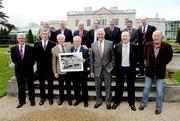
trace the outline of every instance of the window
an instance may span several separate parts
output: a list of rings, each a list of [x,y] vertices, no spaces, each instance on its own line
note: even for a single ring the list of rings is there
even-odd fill
[[[91,20],[89,19],[87,19],[87,26],[91,26]]]
[[[100,19],[100,27],[104,28],[105,27],[107,26],[107,19]]]
[[[75,26],[78,26],[79,22],[79,20],[75,20]]]
[[[129,19],[130,18],[125,18],[125,26],[126,24]]]
[[[117,18],[113,20],[115,21],[114,22],[117,27],[119,24],[119,19]]]

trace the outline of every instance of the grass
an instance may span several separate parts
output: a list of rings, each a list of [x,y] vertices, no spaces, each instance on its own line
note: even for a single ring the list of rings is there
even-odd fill
[[[176,72],[175,75],[175,80],[180,83],[180,71],[178,72]]]
[[[6,94],[7,92],[7,82],[14,74],[14,69],[12,69],[9,67],[10,57],[7,53],[9,49],[10,48],[5,47],[7,48],[0,48],[0,97]]]

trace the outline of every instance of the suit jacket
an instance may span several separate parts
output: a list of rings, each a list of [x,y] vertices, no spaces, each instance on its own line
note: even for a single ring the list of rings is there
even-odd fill
[[[157,56],[157,58],[155,58],[153,42],[150,42],[145,45],[145,49],[144,53],[146,62],[145,65],[145,75],[148,76],[152,78],[156,75],[156,76],[158,79],[162,79],[165,78],[166,66],[171,60],[172,58],[172,50],[171,45],[164,42],[162,42],[160,48],[159,52]]]
[[[15,74],[17,78],[20,77],[32,77],[33,75],[33,65],[35,60],[34,59],[34,55],[33,48],[30,46],[25,44],[25,48],[23,60],[21,59],[19,49],[19,45],[17,45],[11,48],[11,59],[12,61],[15,65]]]
[[[38,74],[40,77],[45,75],[49,77],[52,77],[53,76],[52,65],[52,56],[51,49],[57,44],[49,40],[45,51],[44,50],[42,45],[42,41],[36,42],[34,45],[35,52],[37,64],[37,70]]]
[[[114,27],[113,31],[110,30],[110,27],[108,27],[104,29],[105,31],[105,39],[108,40],[112,41],[113,43],[113,45],[120,43],[121,39],[121,32],[119,27]]]
[[[83,45],[85,45],[88,37],[88,31],[87,30],[83,30],[82,42],[80,43]],[[79,30],[75,30],[77,31],[74,31],[74,36],[79,36]],[[86,44],[86,46],[87,46],[87,45]]]
[[[94,29],[90,29],[88,33],[88,37],[86,43],[85,41],[85,45],[89,48],[91,48],[91,45],[94,41]]]
[[[145,37],[146,38],[146,42],[145,43],[152,41],[153,41],[152,36],[153,32],[156,30],[155,26],[148,25]],[[145,44],[143,42],[143,37],[142,26],[140,26],[138,30],[138,37],[139,37],[138,41],[139,45]]]
[[[138,41],[138,30],[134,28],[132,28],[132,31],[130,37],[130,42],[132,42],[136,44]],[[127,28],[122,31],[128,31],[128,28]]]
[[[72,31],[66,28],[65,28],[64,32],[65,38],[65,42],[71,42],[72,44],[73,40]],[[57,37],[58,34],[61,34],[61,29],[59,29],[55,31],[55,37]],[[56,39],[56,40],[57,40],[58,39]]]
[[[90,69],[91,73],[94,73],[96,77],[99,77],[103,66],[109,74],[110,73],[111,73],[113,69],[114,63],[114,59],[113,44],[111,41],[105,40],[104,41],[104,48],[103,57],[101,58],[99,50],[99,45],[98,41],[92,44],[91,50],[90,65],[91,68]]]
[[[118,44],[116,44],[114,49],[115,61],[115,72],[118,73],[119,73],[119,71],[122,66],[121,67],[122,57],[122,45],[124,44],[120,43]],[[130,43],[130,48],[129,57],[130,61],[129,59],[130,64],[130,68],[134,70],[135,71],[137,64],[137,48],[135,44],[134,43]]]
[[[52,48],[52,56],[53,54],[52,59],[52,63],[53,73],[56,74],[54,73],[62,74],[66,74],[62,72],[61,73],[60,66],[59,54],[62,53],[59,47],[58,48],[58,43],[56,46]],[[66,50],[66,52],[71,52],[71,50],[72,46],[70,42],[66,42],[65,41],[64,46]]]
[[[86,49],[82,46],[81,45],[80,52],[82,52],[82,56],[85,60],[85,63],[83,64],[84,68],[85,73],[87,70],[88,65],[89,67],[89,58],[88,49]],[[75,48],[76,47],[72,47],[71,52],[74,52]]]

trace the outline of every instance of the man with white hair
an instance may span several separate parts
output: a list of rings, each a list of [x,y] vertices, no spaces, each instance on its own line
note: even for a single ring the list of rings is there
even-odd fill
[[[25,34],[21,33],[18,33],[17,37],[18,43],[19,44],[11,48],[11,59],[14,64],[15,64],[15,75],[17,80],[18,88],[18,98],[19,102],[16,108],[21,108],[26,102],[25,85],[27,84],[28,89],[28,93],[30,102],[30,105],[33,106],[35,105],[34,96],[35,96],[34,92],[33,77],[33,65],[35,61],[34,59],[34,55],[33,48],[25,43],[26,39]]]
[[[106,107],[108,110],[111,109],[111,97],[112,99],[111,92],[111,74],[113,69],[114,63],[113,43],[113,42],[106,40],[105,39],[105,31],[102,29],[101,29],[97,31],[97,33],[98,41],[92,44],[91,51],[90,63],[90,67],[91,77],[95,77],[96,96],[96,103],[94,106],[94,108],[98,108],[102,103],[102,92],[101,88],[102,84],[102,81],[104,81],[105,87],[105,92],[106,98],[105,96]]]
[[[155,114],[160,114],[162,110],[163,97],[164,85],[164,80],[166,72],[166,65],[171,61],[172,57],[172,49],[171,45],[162,41],[162,32],[158,30],[155,30],[152,35],[153,41],[146,44],[145,47],[144,55],[145,59],[145,84],[143,92],[143,96],[140,103],[139,110],[143,110],[147,105],[149,97],[149,94],[153,81],[156,85],[156,107]]]

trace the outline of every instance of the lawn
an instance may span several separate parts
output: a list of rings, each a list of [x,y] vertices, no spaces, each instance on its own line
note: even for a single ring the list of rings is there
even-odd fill
[[[6,94],[7,90],[7,82],[14,74],[14,70],[12,69],[8,66],[10,61],[10,57],[7,53],[9,49],[10,48],[0,48],[0,97]]]
[[[175,80],[178,80],[176,81],[180,83],[180,72],[176,72],[175,75]]]

